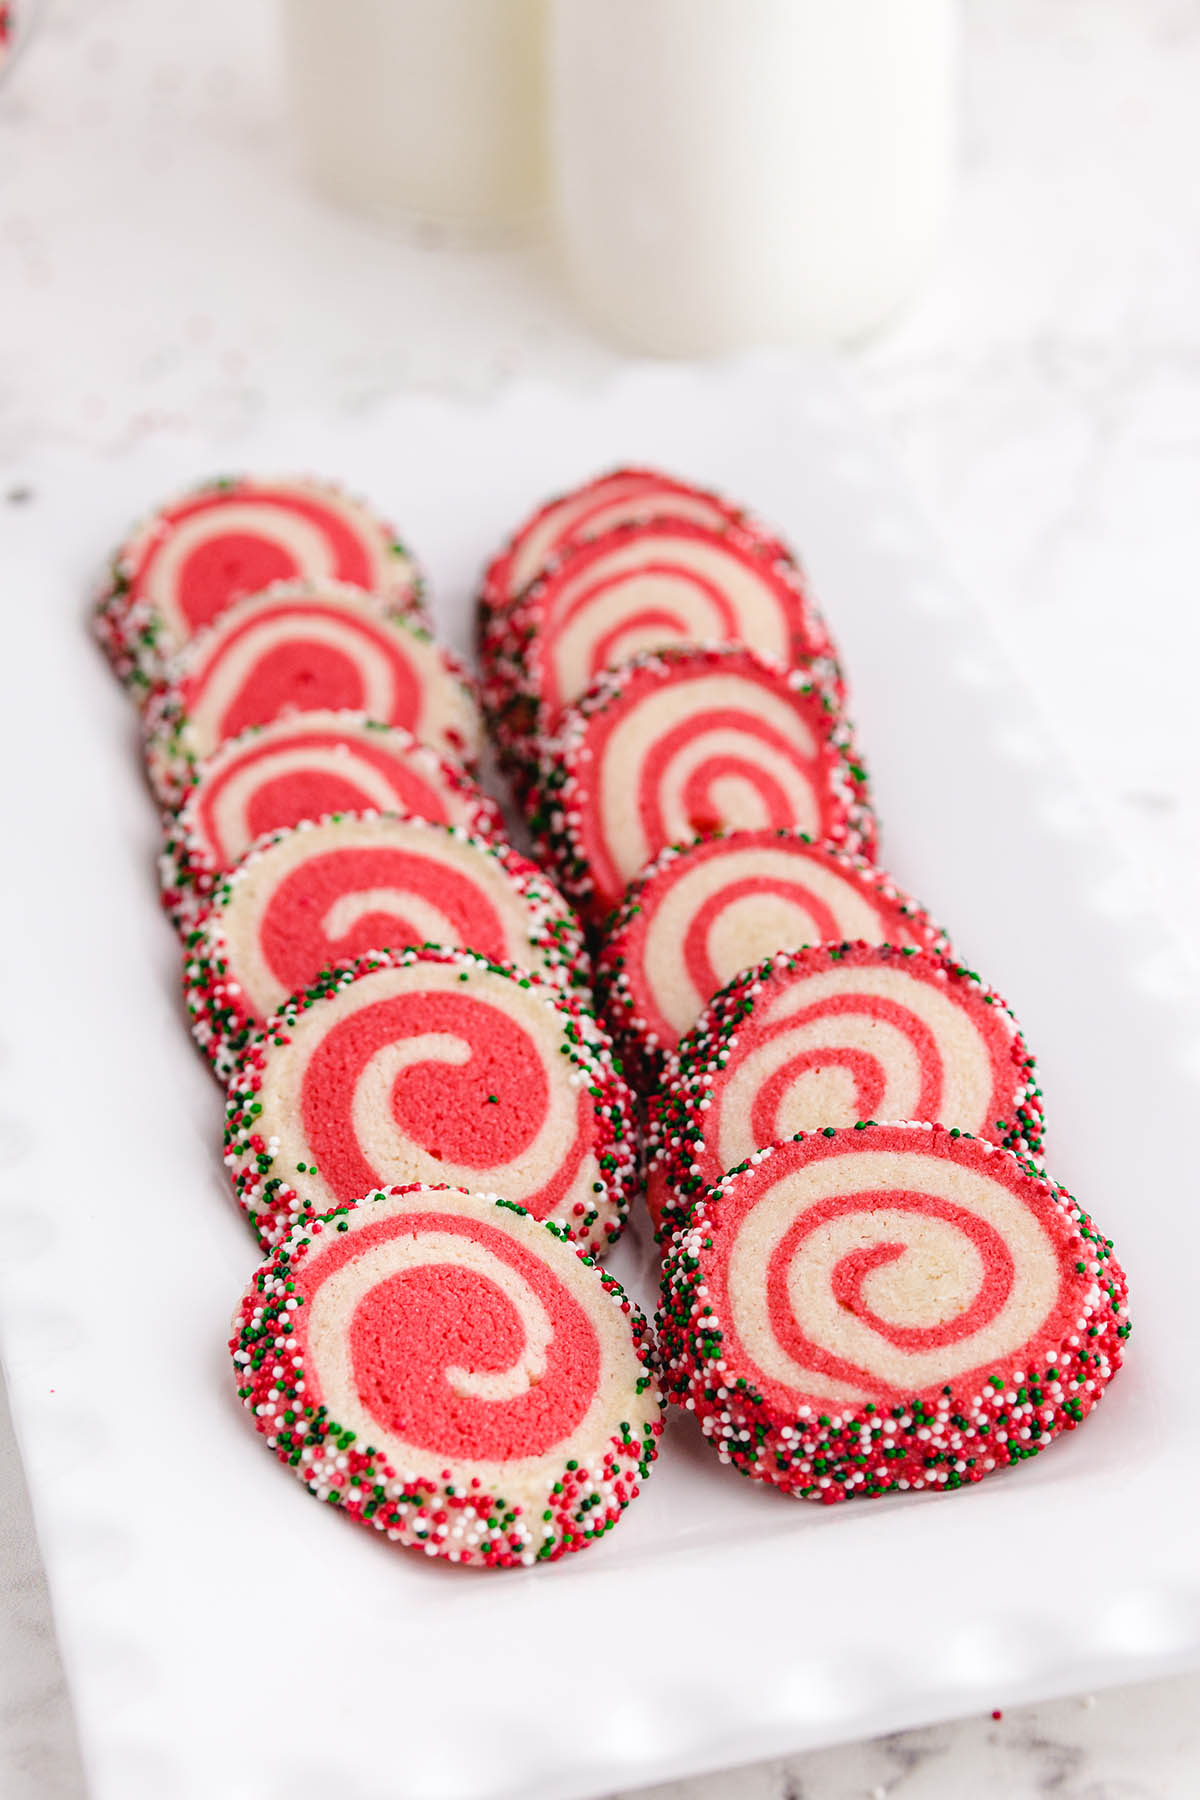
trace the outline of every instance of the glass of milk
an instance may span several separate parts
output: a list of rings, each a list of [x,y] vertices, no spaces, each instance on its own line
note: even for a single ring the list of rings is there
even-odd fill
[[[294,112],[307,165],[318,188],[333,199],[392,223],[433,225],[467,241],[520,235],[537,225],[546,208],[544,65],[546,19],[542,0],[283,0],[284,37]]]
[[[585,310],[600,328],[635,347],[659,354],[705,353],[757,342],[835,342],[859,339],[883,323],[913,291],[930,265],[947,205],[953,159],[958,33],[957,0],[552,0],[550,49],[551,139],[558,227],[571,281]]]

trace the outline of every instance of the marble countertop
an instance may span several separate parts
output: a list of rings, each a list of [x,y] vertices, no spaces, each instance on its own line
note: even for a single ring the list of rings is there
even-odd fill
[[[1011,644],[1070,756],[1195,950],[1200,902],[1200,747],[1192,689],[1200,642],[1200,218],[1200,0],[966,0],[969,48],[961,194],[947,253],[923,299],[887,334],[845,359],[853,384],[939,527],[952,563]],[[226,449],[266,411],[310,407],[349,414],[404,385],[483,396],[517,373],[587,386],[605,382],[620,362],[573,318],[546,250],[475,253],[392,240],[321,206],[296,179],[275,70],[272,10],[224,0],[189,9],[151,0],[47,0],[37,36],[0,97],[0,496],[20,496],[23,460],[39,446],[77,445],[108,453],[163,429],[187,429]],[[1200,1756],[1200,1676],[916,1731],[656,1790],[659,1800],[948,1800],[1052,1794],[1071,1800],[1172,1800],[1195,1794]],[[83,1786],[8,1414],[0,1411],[0,1790],[8,1800],[76,1800]]]

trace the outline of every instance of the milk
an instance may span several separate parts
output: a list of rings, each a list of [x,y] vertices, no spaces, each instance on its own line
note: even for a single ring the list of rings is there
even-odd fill
[[[636,347],[666,355],[712,351],[760,341],[844,341],[859,338],[885,321],[918,284],[930,263],[947,206],[953,155],[958,22],[956,0],[552,0],[550,49],[552,150],[558,227],[570,277],[583,307],[599,326]]]
[[[511,235],[534,224],[546,205],[544,81],[545,0],[331,0],[283,0],[284,34],[295,116],[308,169],[321,190],[336,200],[393,222],[434,224],[469,238]]]

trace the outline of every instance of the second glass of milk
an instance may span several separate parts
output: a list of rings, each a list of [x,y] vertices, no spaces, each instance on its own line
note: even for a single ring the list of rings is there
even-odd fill
[[[947,205],[953,157],[958,25],[956,0],[552,0],[550,47],[551,133],[559,230],[571,280],[582,305],[597,325],[637,348],[663,354],[702,353],[759,341],[853,341],[882,324],[917,286],[931,261]]]

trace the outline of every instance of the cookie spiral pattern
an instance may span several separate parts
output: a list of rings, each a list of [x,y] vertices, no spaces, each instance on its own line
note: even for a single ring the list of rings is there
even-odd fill
[[[736,527],[756,541],[766,555],[786,558],[788,553],[775,536],[745,511],[717,495],[652,469],[628,467],[608,472],[547,502],[526,520],[488,566],[482,586],[479,608],[481,634],[547,567],[557,563],[581,545],[622,525],[658,519],[686,520],[715,531]]]
[[[793,827],[857,853],[874,847],[874,823],[866,797],[866,777],[853,748],[853,735],[829,691],[799,671],[787,670],[743,648],[666,651],[641,657],[600,678],[578,705],[567,711],[559,737],[548,746],[541,776],[542,796],[531,824],[543,852],[555,865],[568,892],[594,917],[603,917],[622,897],[629,882],[667,846],[734,828]]]
[[[224,1080],[251,1036],[292,994],[309,987],[327,967],[376,949],[427,945],[475,949],[492,962],[509,962],[565,988],[586,988],[588,967],[581,929],[570,909],[540,870],[505,844],[475,839],[458,829],[385,814],[348,815],[304,825],[262,838],[218,886],[213,904],[186,939],[185,992],[193,1033]]]
[[[461,665],[414,620],[386,614],[372,599],[342,583],[283,584],[230,606],[174,660],[146,709],[146,755],[151,781],[164,802],[177,804],[201,761],[248,728],[304,712],[347,709],[364,712],[381,723],[402,727],[443,754],[470,767],[481,752],[482,727],[471,680]]]
[[[616,1282],[554,1232],[509,1203],[443,1186],[415,1185],[375,1193],[297,1229],[258,1271],[235,1314],[230,1342],[240,1397],[270,1447],[316,1497],[398,1542],[456,1562],[496,1567],[528,1566],[585,1548],[605,1535],[638,1493],[656,1453],[663,1403],[651,1369],[647,1323]]]
[[[219,876],[230,870],[258,838],[292,826],[348,812],[383,811],[461,827],[476,837],[499,838],[505,830],[499,808],[462,770],[401,728],[380,726],[358,712],[303,712],[248,731],[227,742],[200,764],[176,814],[168,815],[159,867],[164,906],[179,925],[186,926],[210,903]]]
[[[240,477],[209,484],[168,503],[137,528],[115,555],[96,615],[98,635],[119,676],[144,695],[169,659],[235,601],[283,580],[332,579],[369,591],[405,611],[420,605],[420,572],[390,526],[332,486],[308,480],[262,480]]]
[[[938,1127],[912,1124],[827,1131],[766,1148],[707,1192],[674,1239],[664,1266],[659,1332],[669,1398],[693,1411],[722,1461],[793,1494],[826,1502],[903,1490],[958,1488],[1033,1455],[1087,1417],[1121,1362],[1126,1335],[1126,1280],[1106,1241],[1068,1193],[1009,1151]]]
[[[641,1175],[629,1091],[615,1070],[608,1041],[585,1008],[542,979],[466,950],[424,949],[370,954],[326,973],[282,1008],[244,1050],[229,1083],[225,1158],[237,1196],[263,1242],[276,1243],[301,1219],[396,1181],[447,1180],[501,1194],[543,1220],[553,1220],[592,1252],[603,1252],[619,1235]]]
[[[863,859],[794,831],[762,830],[721,833],[705,841],[667,848],[632,886],[596,959],[596,978],[606,1019],[627,1058],[649,1084],[658,1078],[664,1058],[695,1025],[712,996],[738,973],[781,949],[851,939],[947,951],[947,935],[884,872]]]
[[[685,1217],[690,1200],[764,1145],[827,1126],[852,1126],[862,1119],[935,1121],[1036,1155],[1042,1144],[1042,1105],[1032,1058],[1009,1009],[968,970],[930,952],[859,943],[778,954],[735,979],[720,993],[668,1059],[661,1088],[654,1099],[647,1195],[652,1216],[661,1232]]]
[[[481,642],[484,706],[506,754],[521,763],[535,762],[538,737],[557,728],[564,708],[580,699],[601,671],[619,666],[638,654],[683,644],[744,644],[785,664],[806,667],[837,686],[838,674],[829,636],[793,562],[768,553],[759,539],[729,524],[717,530],[684,520],[662,519],[624,526],[572,549],[510,606],[497,630],[484,634]]]

